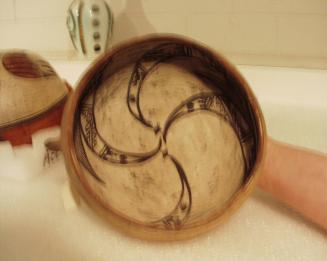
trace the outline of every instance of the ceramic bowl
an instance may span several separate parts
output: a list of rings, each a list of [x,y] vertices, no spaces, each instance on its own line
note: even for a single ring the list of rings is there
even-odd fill
[[[234,66],[215,51],[193,40],[173,35],[152,35],[131,40],[117,46],[94,62],[78,83],[77,89],[70,98],[65,110],[62,128],[62,145],[66,164],[73,187],[96,213],[116,227],[132,236],[148,239],[163,240],[178,240],[192,237],[210,230],[236,210],[253,189],[257,178],[264,154],[266,136],[263,117],[256,99],[247,83]]]
[[[6,50],[0,52],[0,141],[9,141],[13,146],[32,143],[32,134],[41,129],[48,128],[56,125],[60,125],[63,110],[68,94],[70,88],[66,82],[60,78],[52,67],[45,59],[30,51],[22,50]]]

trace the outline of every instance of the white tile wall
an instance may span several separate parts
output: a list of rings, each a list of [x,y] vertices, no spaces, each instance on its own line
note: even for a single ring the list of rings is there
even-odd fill
[[[239,13],[256,13],[260,12],[269,13],[273,13],[277,11],[281,5],[285,7],[288,5],[289,0],[232,0],[233,4],[233,8],[234,12]],[[281,10],[279,11],[282,11],[282,7]]]
[[[13,0],[0,0],[0,21],[3,20],[13,20],[15,19],[14,2]]]
[[[71,0],[14,0],[15,4],[16,19],[37,18],[46,18],[50,19],[58,17],[66,17],[66,11],[70,4]]]
[[[327,0],[230,0],[233,2],[233,6],[234,12],[250,12],[248,13],[261,12],[275,14],[327,14]]]
[[[315,66],[314,60],[318,61],[316,66],[327,68],[327,0],[201,0],[107,0],[113,11],[115,18],[115,36],[112,43],[134,36],[155,32],[168,32],[186,35],[197,39],[219,50],[239,63],[285,65],[305,65],[310,59],[310,66]],[[65,24],[66,10],[72,0],[0,0],[0,48],[7,48],[16,47],[30,49],[53,56],[64,57],[71,56],[74,52]]]
[[[221,52],[231,52],[233,47],[232,45],[231,24],[231,16],[228,14],[220,14],[220,15],[209,13],[196,13],[187,17],[187,29],[186,34],[191,37],[203,42],[210,46],[215,48]]]
[[[278,48],[280,51],[281,55],[303,56],[322,57],[327,57],[327,15],[316,15],[312,14],[308,15],[291,15],[282,15],[278,17]]]
[[[23,19],[16,21],[10,21],[2,22],[0,27],[1,43],[1,48],[4,49],[18,48],[23,49],[31,49],[36,51],[47,52],[62,51],[66,51],[71,49],[71,44],[66,37],[70,37],[69,36],[65,26],[65,20],[60,18],[51,19],[37,18],[31,19]]]
[[[226,13],[231,13],[233,10],[233,0],[203,0],[197,1],[193,0],[189,1],[186,0],[184,7],[185,10],[192,16],[192,12],[213,13],[217,14]]]
[[[158,32],[173,33],[180,34],[185,34],[186,23],[185,16],[172,13],[164,13],[150,14],[146,16],[143,14],[135,13],[132,17],[126,14],[122,13],[115,17],[115,25],[114,32],[113,43],[116,43],[122,40],[126,40],[132,36],[139,36],[143,34],[153,33]]]
[[[131,13],[144,13],[148,14],[167,13],[176,13],[183,12],[185,8],[185,3],[190,1],[188,0],[123,0],[124,4],[124,9],[123,7],[124,12]],[[123,2],[120,0],[109,0],[106,2],[111,3],[116,6],[116,2]]]
[[[276,54],[276,36],[277,32],[276,27],[276,20],[274,16],[267,14],[250,14],[234,14],[232,17],[232,22],[231,29],[233,52],[256,54]]]
[[[276,1],[280,1],[279,9],[279,12],[296,13],[301,14],[327,14],[327,1],[325,0],[278,0]]]

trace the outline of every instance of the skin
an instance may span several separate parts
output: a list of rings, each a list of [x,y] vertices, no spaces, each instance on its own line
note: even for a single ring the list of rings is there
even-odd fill
[[[327,154],[318,153],[279,142],[272,139],[268,139],[267,146],[267,153],[265,162],[263,168],[263,172],[259,181],[259,187],[271,194],[276,198],[285,203],[327,231]]]

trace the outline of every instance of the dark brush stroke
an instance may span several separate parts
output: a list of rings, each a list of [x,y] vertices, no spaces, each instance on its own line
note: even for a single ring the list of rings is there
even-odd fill
[[[247,173],[249,168],[244,149],[243,143],[247,141],[242,136],[242,132],[238,125],[235,123],[235,119],[227,112],[230,112],[223,101],[221,96],[214,93],[201,93],[191,97],[187,99],[177,106],[175,110],[169,115],[163,130],[163,138],[164,142],[166,142],[168,131],[172,125],[174,123],[181,118],[186,115],[199,111],[205,111],[213,113],[229,124],[232,128],[234,132],[238,139],[239,144],[241,148],[242,155],[243,161],[245,168],[244,172]],[[192,103],[199,102],[200,100],[205,101],[206,98],[214,98],[211,104],[204,105],[201,107],[196,107],[192,109],[187,109],[187,104]],[[214,109],[215,101],[214,99],[218,99],[220,102],[220,104],[224,106],[224,113],[218,111]],[[247,139],[251,137],[253,136],[248,136]]]
[[[74,135],[75,139],[75,144],[76,154],[79,161],[80,162],[81,162],[84,168],[88,170],[88,171],[91,175],[94,178],[99,182],[103,184],[105,184],[105,183],[96,173],[92,167],[85,152],[82,140],[81,129],[80,130],[81,127],[79,123],[76,127],[76,134]]]
[[[158,220],[150,222],[153,224],[163,223],[167,229],[179,229],[186,221],[189,217],[191,211],[192,205],[192,194],[190,186],[186,175],[182,165],[178,162],[176,158],[168,154],[164,156],[165,159],[169,159],[174,165],[178,173],[180,179],[181,185],[181,190],[179,198],[175,206],[171,212],[162,218]],[[181,208],[183,203],[183,199],[185,194],[185,190],[187,192],[187,196],[188,202],[185,211]]]
[[[86,127],[81,126],[81,132],[87,145],[92,152],[101,159],[109,162],[115,164],[131,164],[140,163],[150,159],[157,154],[161,147],[161,141],[159,140],[157,147],[153,150],[149,152],[145,153],[141,153],[127,152],[120,150],[112,146],[105,141],[98,131],[95,120],[94,113],[95,94],[93,92],[92,102],[91,107],[92,105],[92,111],[90,115],[91,118],[89,120],[93,123],[89,127],[94,129],[92,130],[95,134],[96,143],[101,143],[103,144],[99,150],[94,149],[97,147],[92,145],[87,138],[84,128]],[[101,152],[103,149],[108,152],[104,156]],[[82,113],[80,117],[83,117]]]

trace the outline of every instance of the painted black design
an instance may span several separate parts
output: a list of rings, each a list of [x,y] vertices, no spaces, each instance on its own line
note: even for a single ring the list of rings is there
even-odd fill
[[[60,152],[56,150],[52,150],[48,148],[46,148],[46,150],[43,160],[43,166],[45,167],[49,167],[55,163],[55,162],[59,160]]]
[[[249,171],[248,170],[248,164],[244,149],[244,145],[248,140],[253,138],[251,132],[244,132],[237,123],[238,117],[240,117],[235,110],[230,111],[226,104],[227,101],[224,101],[224,96],[209,92],[210,93],[201,93],[193,96],[183,102],[169,115],[164,128],[163,135],[163,139],[166,143],[166,138],[169,130],[172,124],[185,115],[193,112],[200,111],[207,111],[215,114],[220,117],[228,123],[233,129],[235,133],[238,138],[242,152],[243,160],[245,164],[245,172]]]
[[[172,43],[164,43],[146,52],[141,58],[136,61],[127,86],[126,103],[129,111],[134,118],[136,120],[146,128],[150,128],[158,138],[158,142],[156,148],[146,153],[125,152],[118,149],[107,143],[98,131],[96,124],[94,109],[96,98],[97,89],[101,81],[105,69],[110,63],[98,70],[90,83],[86,93],[80,104],[80,116],[76,128],[76,139],[75,144],[77,148],[79,160],[95,179],[105,185],[104,181],[96,174],[91,165],[84,150],[83,143],[101,160],[115,164],[123,165],[144,163],[156,155],[161,151],[163,160],[172,162],[180,178],[181,186],[181,190],[179,198],[173,210],[167,215],[156,221],[152,222],[153,226],[162,225],[168,229],[180,229],[190,216],[192,205],[192,191],[185,172],[181,164],[169,151],[166,147],[166,140],[170,127],[184,116],[191,113],[205,111],[215,114],[230,124],[239,140],[242,150],[245,167],[245,174],[249,173],[254,155],[247,156],[245,149],[245,144],[255,140],[253,129],[249,127],[249,120],[239,107],[234,104],[238,104],[238,100],[232,100],[227,94],[231,91],[226,88],[222,90],[218,88],[216,91],[210,91],[192,96],[181,102],[171,113],[162,127],[158,122],[153,122],[145,118],[140,105],[140,99],[143,83],[148,74],[160,64],[172,58],[181,57],[191,57],[200,59],[205,64],[209,71],[203,72],[193,72],[205,81],[216,82],[226,82],[230,80],[225,70],[217,61],[200,50],[180,44]]]
[[[86,153],[84,147],[82,138],[82,134],[80,123],[78,127],[77,125],[75,128],[74,142],[75,144],[76,153],[79,160],[82,164],[83,166],[95,179],[96,180],[102,184],[105,184],[103,180],[98,176],[91,165],[89,161]]]
[[[177,160],[177,159],[167,153],[168,154],[164,154],[164,158],[166,158],[173,162],[179,175],[181,183],[181,191],[179,199],[175,207],[172,212],[163,218],[153,223],[157,223],[162,222],[167,229],[180,229],[181,227],[186,221],[189,216],[191,211],[192,201],[192,194],[189,182],[185,173],[181,165]]]
[[[161,142],[159,142],[158,147],[153,150],[146,153],[142,153],[126,152],[122,151],[107,143],[98,131],[97,128],[94,113],[95,93],[94,91],[92,98],[92,104],[90,105],[85,103],[81,105],[80,122],[81,130],[81,134],[85,142],[91,151],[103,160],[116,164],[126,164],[139,163],[147,160],[155,155],[159,151],[161,146]],[[85,111],[89,111],[86,114]]]

